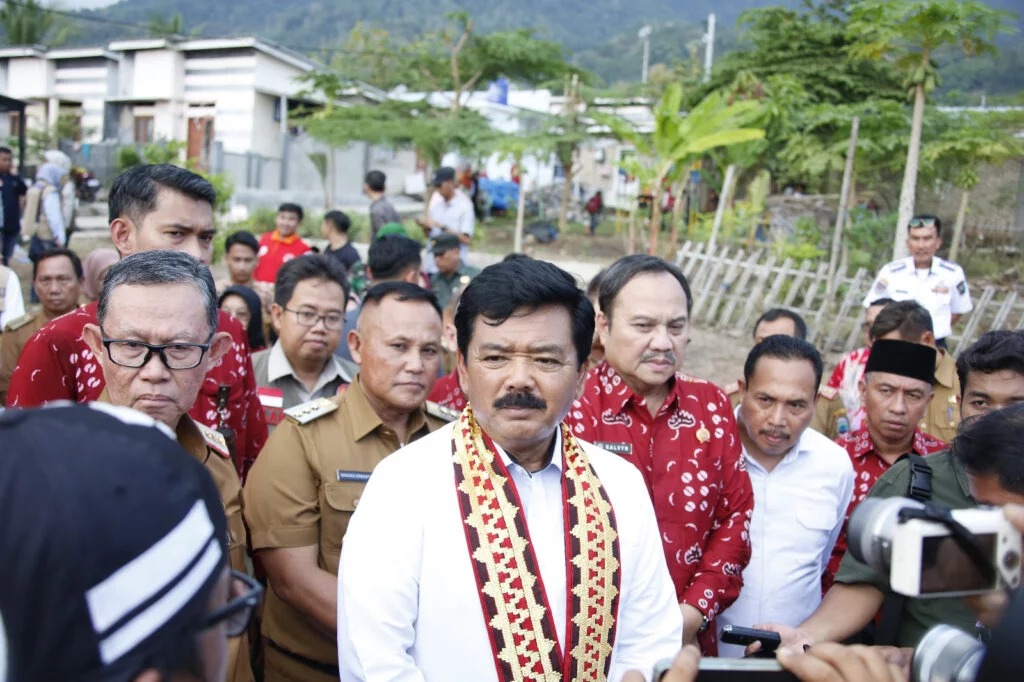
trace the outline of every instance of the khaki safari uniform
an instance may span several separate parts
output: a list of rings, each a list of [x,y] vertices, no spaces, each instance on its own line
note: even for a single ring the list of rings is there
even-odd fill
[[[954,358],[946,350],[938,349],[940,360],[935,370],[933,387],[934,395],[923,418],[917,426],[922,431],[949,444],[955,436],[960,422],[959,404],[961,389]],[[837,389],[825,388],[819,392],[820,397],[810,426],[834,440],[841,434],[852,430],[853,426]]]
[[[195,421],[187,413],[180,420],[176,430],[176,437],[180,446],[204,466],[216,485],[227,520],[228,542],[228,556],[231,569],[250,574],[246,567],[247,535],[243,519],[241,483],[224,439],[220,433]],[[228,671],[225,682],[252,682],[254,678],[250,663],[249,635],[243,633],[240,637],[228,638]],[[97,401],[110,403],[110,398],[105,388]]]
[[[5,402],[10,380],[22,350],[30,338],[40,329],[55,318],[50,317],[41,311],[33,314],[27,314],[10,321],[4,326],[2,340],[0,340],[0,406]],[[0,304],[0,311],[2,311],[2,304]]]
[[[394,431],[384,424],[368,402],[358,375],[344,393],[330,398],[320,398],[285,410],[286,418],[275,428],[248,476],[244,491],[246,520],[251,533],[253,551],[318,545],[318,568],[337,576],[342,540],[353,512],[376,464],[402,447]],[[318,682],[338,679],[336,637],[327,635],[304,614],[290,606],[274,592],[272,584],[267,589],[262,629],[265,646],[265,682]],[[455,418],[454,411],[447,417],[437,405],[429,405],[409,416],[409,441],[418,439]]]

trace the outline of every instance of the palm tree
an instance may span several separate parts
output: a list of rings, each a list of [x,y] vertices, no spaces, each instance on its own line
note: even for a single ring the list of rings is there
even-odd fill
[[[595,113],[593,118],[608,126],[617,138],[635,145],[639,158],[626,170],[637,176],[641,183],[651,187],[654,196],[650,226],[649,253],[655,254],[662,216],[660,193],[665,180],[673,168],[698,158],[710,150],[765,138],[764,129],[747,126],[760,117],[763,105],[757,100],[742,100],[729,102],[721,92],[712,92],[686,114],[681,114],[682,90],[680,84],[671,84],[654,108],[654,130],[649,134],[639,132],[630,123],[617,117]]]
[[[898,220],[894,241],[893,258],[905,257],[908,224],[913,214],[926,95],[940,83],[934,57],[937,48],[960,45],[968,57],[996,50],[992,42],[998,32],[1007,32],[1010,13],[993,9],[975,0],[862,0],[851,7],[848,29],[857,38],[851,50],[852,57],[891,60],[907,74],[906,82],[913,100],[911,131],[898,208]]]
[[[42,45],[53,46],[61,44],[67,40],[69,33],[69,26],[56,14],[50,11],[35,0],[20,0],[16,2],[4,2],[0,7],[0,25],[3,26],[7,44],[12,45]]]

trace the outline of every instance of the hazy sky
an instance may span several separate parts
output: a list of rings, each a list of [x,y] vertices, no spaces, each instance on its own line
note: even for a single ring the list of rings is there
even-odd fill
[[[115,3],[118,0],[51,0],[43,4],[54,5],[67,9],[89,9],[107,6]]]

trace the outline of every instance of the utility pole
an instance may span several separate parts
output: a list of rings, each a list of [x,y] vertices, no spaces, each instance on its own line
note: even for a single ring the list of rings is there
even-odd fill
[[[643,43],[642,72],[641,77],[641,81],[644,85],[648,82],[649,66],[649,49],[650,43],[649,39],[653,28],[649,25],[644,25],[638,32],[638,37]]]
[[[705,44],[705,55],[704,68],[702,82],[706,83],[710,81],[713,61],[716,20],[714,13],[710,13],[707,22],[707,30],[702,40]]]

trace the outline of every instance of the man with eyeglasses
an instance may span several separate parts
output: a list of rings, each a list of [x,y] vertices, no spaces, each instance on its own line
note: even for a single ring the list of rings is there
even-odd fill
[[[232,335],[218,330],[218,307],[214,282],[208,267],[188,255],[173,250],[143,252],[129,256],[112,266],[106,275],[98,303],[97,322],[84,325],[83,337],[100,364],[107,384],[97,401],[139,410],[172,430],[182,448],[205,466],[217,486],[227,521],[227,549],[231,568],[242,573],[246,570],[247,536],[242,514],[241,484],[222,434],[192,419],[188,413],[196,399],[207,372],[232,348]],[[253,679],[246,636],[231,640],[227,682],[247,682]],[[154,506],[161,504],[159,498],[153,498]]]
[[[55,248],[44,252],[33,264],[34,275],[33,280],[34,288],[41,300],[41,309],[38,313],[24,315],[10,321],[4,326],[0,354],[0,403],[5,401],[10,379],[22,349],[31,337],[41,328],[52,320],[78,307],[83,275],[82,264],[77,254],[65,248]]]
[[[177,680],[216,682],[230,681],[230,640],[243,633],[261,597],[261,586],[245,574],[230,570],[226,558],[228,530],[216,487],[202,465],[186,455],[165,425],[133,410],[94,402],[87,405],[65,405],[26,410],[9,410],[0,416],[0,438],[5,452],[0,461],[0,495],[5,509],[0,518],[0,563],[6,567],[0,586],[0,679],[12,682],[51,680],[90,680],[94,682]]]
[[[936,216],[919,215],[912,218],[909,224],[907,246],[911,255],[905,258],[891,262],[882,267],[863,302],[865,309],[871,302],[885,296],[896,301],[915,300],[927,309],[932,318],[936,343],[939,348],[946,348],[946,340],[952,333],[952,327],[963,314],[971,311],[973,307],[965,274],[959,265],[935,256],[942,244],[941,233],[941,221]]]
[[[150,250],[172,250],[189,254],[208,267],[212,256],[215,230],[213,207],[217,195],[211,183],[187,169],[167,164],[133,166],[114,178],[109,198],[110,238],[121,257]],[[25,345],[11,379],[7,401],[9,407],[32,407],[59,400],[85,402],[98,399],[106,381],[99,364],[84,340],[83,326],[96,323],[97,304],[91,303],[44,326]],[[246,332],[239,322],[226,313],[220,313],[217,329],[228,332],[234,340],[230,351],[212,366],[189,412],[194,419],[220,431],[228,437],[240,476],[248,470],[267,437],[267,429],[256,390]]]
[[[272,347],[254,354],[253,363],[258,391],[268,425],[272,429],[283,420],[285,410],[321,397],[330,397],[344,390],[351,382],[358,367],[334,355],[340,342],[349,290],[346,274],[338,261],[328,256],[311,254],[287,261],[278,272],[274,289],[274,302],[270,308],[271,322],[279,338]]]
[[[264,682],[336,682],[339,678],[337,640],[337,576],[342,539],[373,469],[399,448],[443,426],[442,410],[424,406],[440,367],[441,313],[434,295],[408,282],[383,282],[367,290],[355,330],[347,337],[354,358],[359,364],[359,373],[342,395],[320,398],[291,409],[272,434],[245,483],[245,513],[254,551],[267,573],[269,586],[262,624],[265,661]],[[290,267],[307,257],[301,257],[283,266]]]

